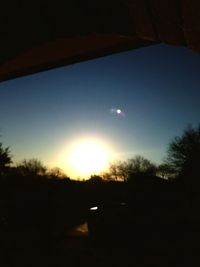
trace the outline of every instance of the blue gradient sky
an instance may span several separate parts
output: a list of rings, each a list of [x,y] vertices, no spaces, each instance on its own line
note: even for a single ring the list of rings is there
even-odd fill
[[[140,154],[156,162],[161,162],[166,153],[167,146],[174,136],[180,135],[189,122],[195,126],[200,122],[200,56],[185,48],[180,48],[164,45],[153,46],[113,55],[21,78],[10,81],[0,83],[0,131],[3,144],[10,147],[15,161],[36,157],[49,166],[59,166],[59,153],[73,140],[85,136],[93,136],[103,140],[111,146],[116,157],[123,159],[130,158],[136,154]],[[127,114],[123,118],[110,113],[110,109],[119,107]]]

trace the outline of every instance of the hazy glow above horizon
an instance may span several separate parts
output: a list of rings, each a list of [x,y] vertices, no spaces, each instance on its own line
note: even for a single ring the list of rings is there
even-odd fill
[[[73,178],[81,177],[83,178],[87,178],[93,174],[99,174],[104,171],[105,171],[112,157],[112,153],[108,146],[102,141],[98,139],[92,138],[84,138],[76,140],[68,145],[65,152],[62,153],[61,160],[63,166],[66,170],[66,172],[70,174]]]

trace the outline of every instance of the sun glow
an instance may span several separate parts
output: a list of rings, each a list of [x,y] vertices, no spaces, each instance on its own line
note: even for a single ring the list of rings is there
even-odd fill
[[[75,177],[86,178],[93,174],[98,174],[105,170],[108,165],[108,164],[111,159],[111,152],[106,145],[102,142],[96,139],[88,138],[90,139],[83,139],[80,141],[76,141],[72,143],[71,144],[68,148],[67,151],[67,155],[65,157],[66,171],[70,172],[71,175]]]

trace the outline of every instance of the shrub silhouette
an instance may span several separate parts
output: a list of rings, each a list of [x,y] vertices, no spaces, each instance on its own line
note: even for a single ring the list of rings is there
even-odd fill
[[[22,176],[32,176],[30,177],[37,176],[43,176],[45,175],[47,170],[45,166],[37,159],[33,159],[35,158],[28,160],[24,159],[22,162],[18,164],[17,168]]]
[[[61,179],[70,179],[63,171],[63,170],[58,167],[55,167],[51,169],[48,171],[48,177],[51,179],[58,179],[56,180]]]

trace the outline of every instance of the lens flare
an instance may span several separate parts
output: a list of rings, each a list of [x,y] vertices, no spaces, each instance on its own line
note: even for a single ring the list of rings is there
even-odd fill
[[[111,108],[110,111],[110,113],[118,116],[119,117],[125,117],[125,113],[121,110],[123,109],[117,108]]]

